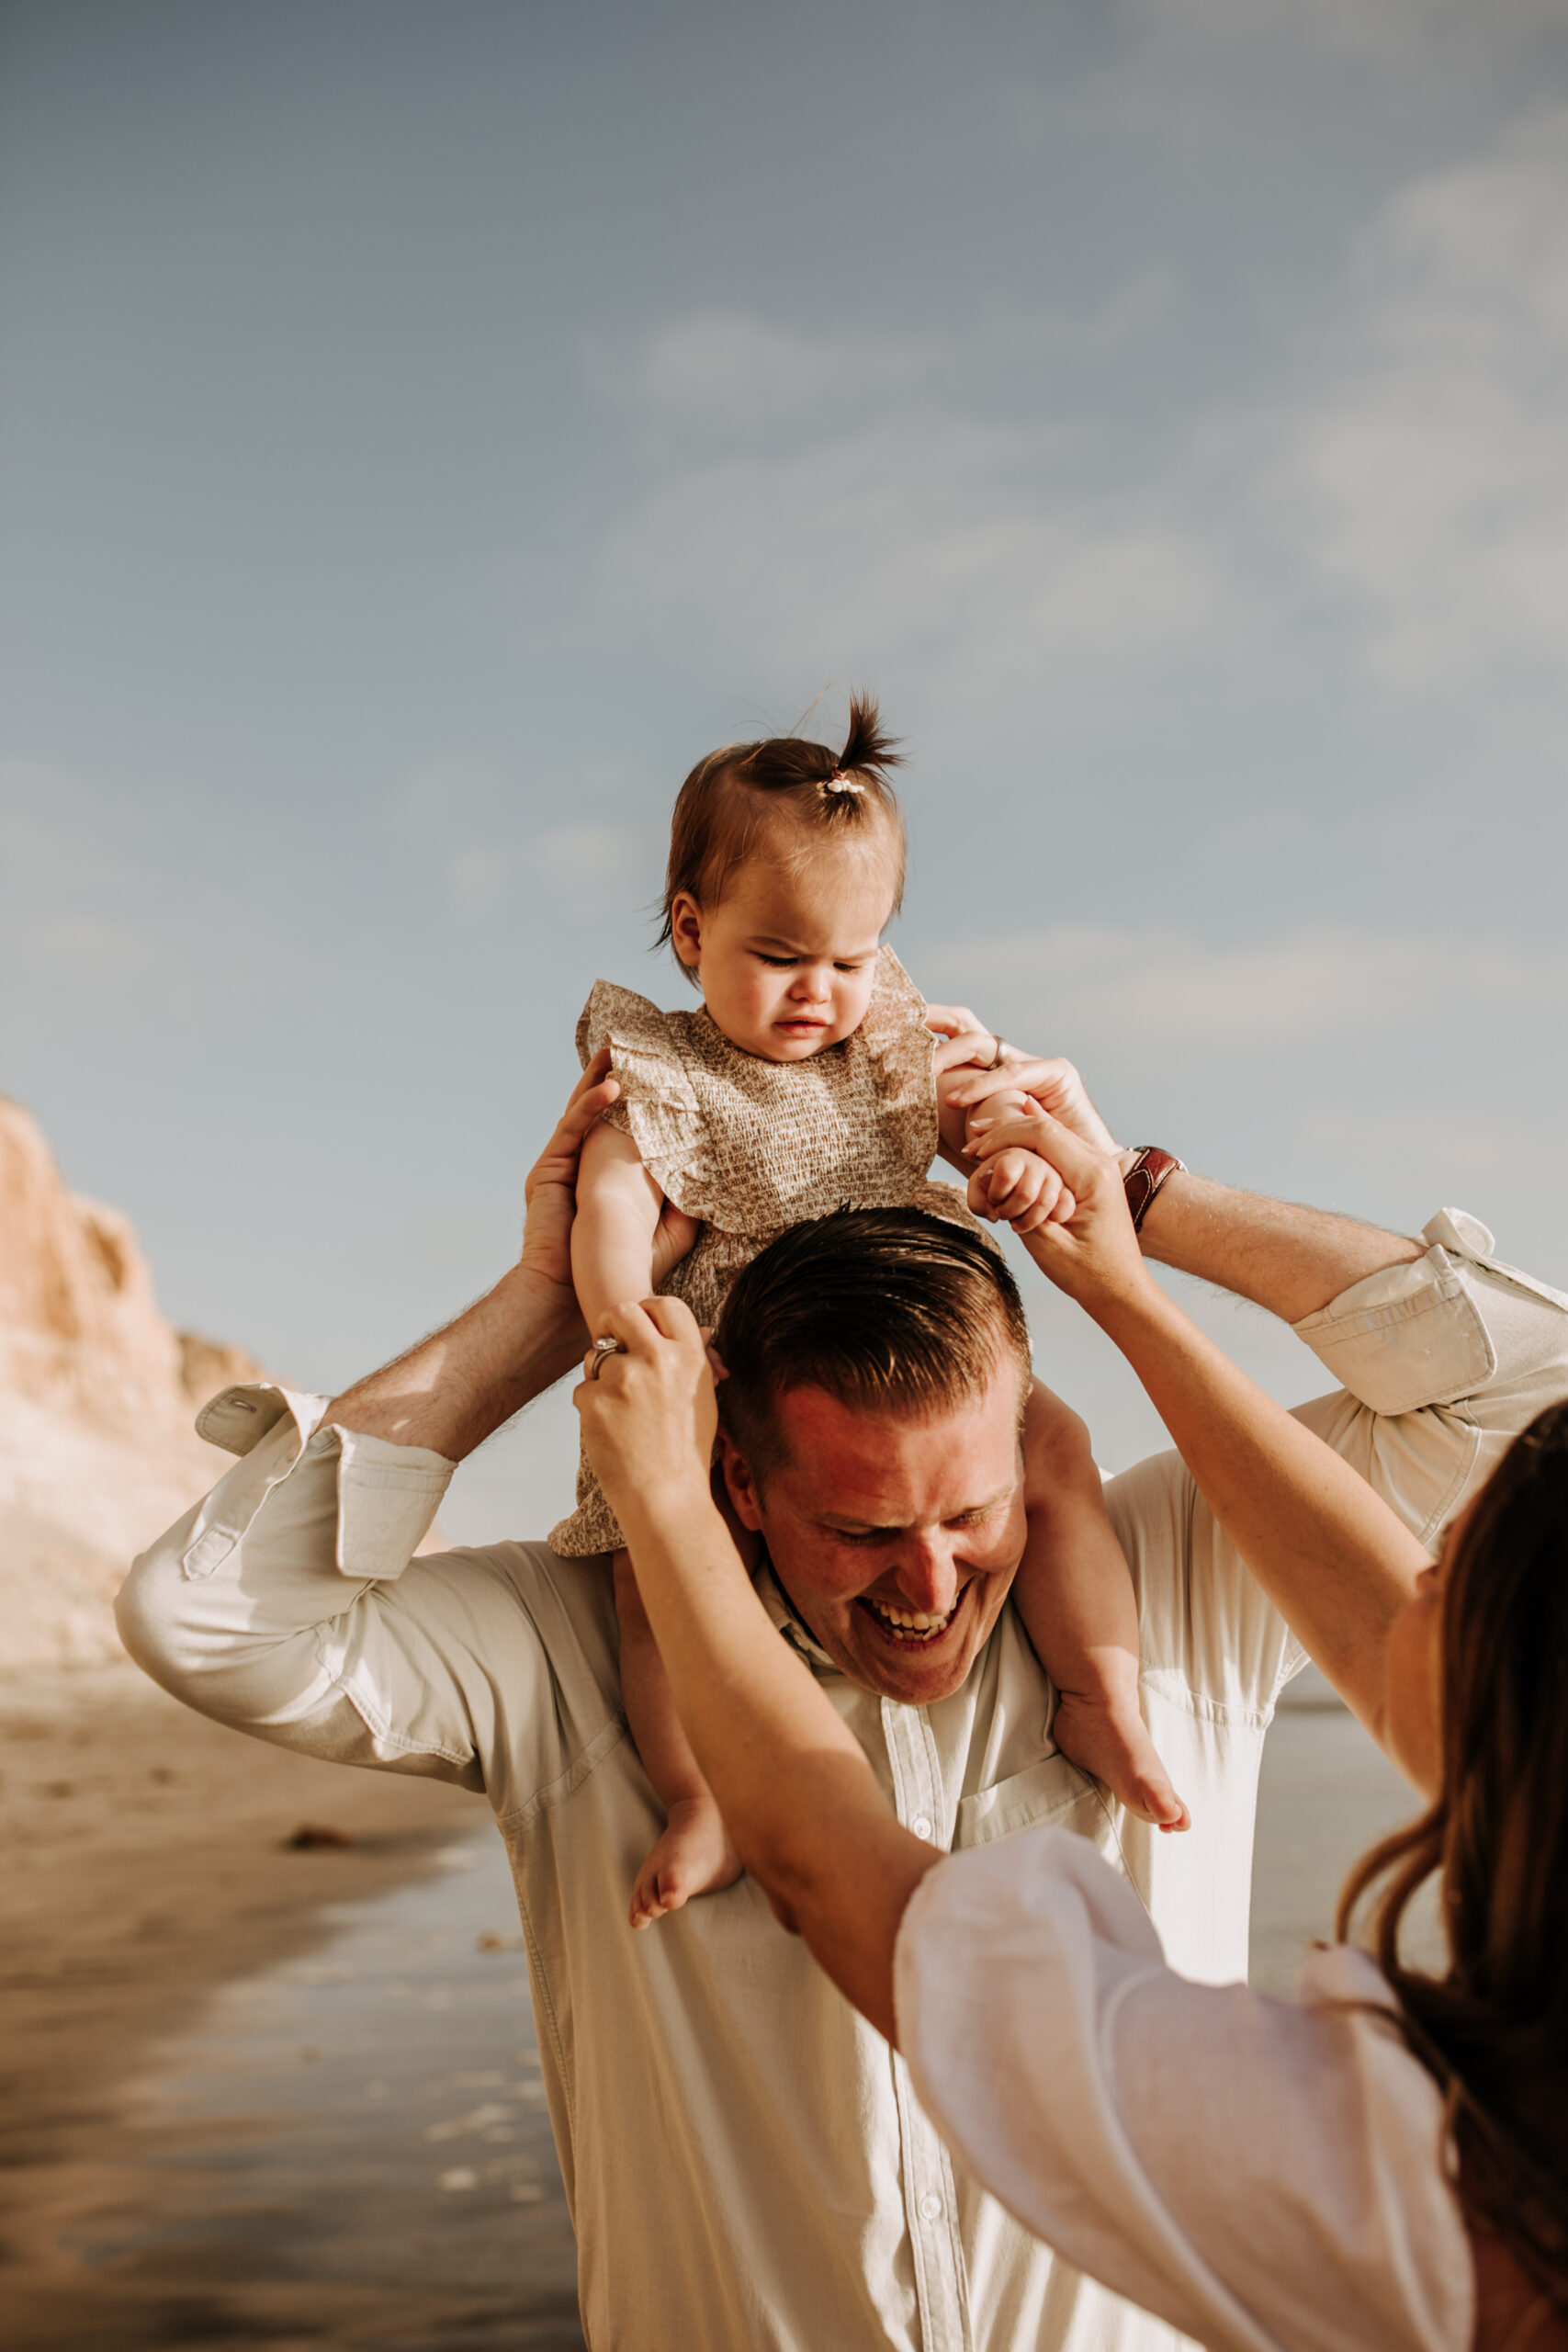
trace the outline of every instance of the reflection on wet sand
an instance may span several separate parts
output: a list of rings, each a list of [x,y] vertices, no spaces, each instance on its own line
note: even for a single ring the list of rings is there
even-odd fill
[[[63,2245],[102,2299],[89,2341],[107,2346],[224,2345],[396,2346],[398,2352],[446,2352],[446,2346],[579,2347],[573,2240],[550,2134],[510,1880],[499,1839],[488,1826],[439,1850],[436,1874],[366,1904],[335,1906],[325,1948],[224,1986],[186,2030],[158,2046],[127,2090],[112,2162],[96,2170],[91,2204],[69,2220]]]
[[[140,2352],[165,2346],[360,2347],[360,2352],[579,2348],[573,2242],[549,2130],[513,1892],[499,1838],[483,1817],[459,1819],[426,1853],[416,1882],[323,1910],[311,1948],[231,1982],[196,2005],[188,2024],[144,2049],[137,2075],[116,2094],[91,2164],[62,2160],[41,2198],[56,2255],[56,2289],[29,2296],[30,2321],[7,2344]],[[1409,1794],[1317,1677],[1294,1685],[1268,1745],[1255,1879],[1254,1981],[1288,1993],[1308,1940],[1329,1930],[1336,1886],[1354,1854],[1414,1808]]]

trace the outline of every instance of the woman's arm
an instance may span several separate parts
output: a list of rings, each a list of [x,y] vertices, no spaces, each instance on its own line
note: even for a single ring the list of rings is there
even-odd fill
[[[820,1966],[880,2030],[893,2039],[892,1965],[897,1931],[914,1886],[942,1856],[896,1822],[863,1752],[809,1673],[767,1620],[712,1497],[707,1475],[716,1421],[712,1374],[697,1326],[682,1302],[657,1298],[599,1318],[627,1348],[576,1390],[586,1452],[626,1534],[645,1605],[685,1729],[742,1858],[786,1926],[802,1934]]]
[[[1370,1486],[1324,1443],[1265,1395],[1167,1297],[1145,1267],[1128,1210],[1118,1161],[1043,1114],[987,1135],[982,1154],[1030,1144],[1055,1170],[1075,1202],[1069,1219],[1038,1225],[1024,1236],[1024,1246],[1049,1278],[1079,1303],[1128,1358],[1212,1510],[1304,1646],[1379,1742],[1383,1738],[1384,1647],[1389,1628],[1410,1597],[1428,1554]]]

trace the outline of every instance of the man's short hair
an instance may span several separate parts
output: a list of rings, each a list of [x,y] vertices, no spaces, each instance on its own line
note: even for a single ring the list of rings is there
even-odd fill
[[[720,1421],[760,1486],[786,1458],[776,1406],[780,1396],[795,1388],[817,1387],[852,1409],[914,1416],[957,1405],[977,1394],[1010,1362],[1018,1373],[1021,1414],[1030,1374],[1030,1336],[1018,1288],[998,1253],[971,1230],[914,1207],[845,1209],[788,1229],[743,1269],[728,1294],[713,1340],[728,1374],[717,1389]]]

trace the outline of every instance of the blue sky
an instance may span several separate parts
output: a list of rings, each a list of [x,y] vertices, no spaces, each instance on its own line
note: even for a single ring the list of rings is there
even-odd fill
[[[1080,1060],[1116,1128],[1231,1180],[1416,1227],[1443,1201],[1483,1216],[1506,1253],[1562,1283],[1568,699],[1568,0],[1099,0],[1093,5],[610,6],[12,3],[0,13],[0,1086],[39,1112],[72,1182],[136,1217],[170,1313],[329,1387],[438,1321],[487,1282],[514,1247],[522,1172],[573,1071],[573,1019],[597,973],[679,1001],[677,977],[646,953],[670,797],[698,753],[868,683],[908,742],[912,881],[896,944],[929,994],[963,996],[1011,1035]],[[1089,1334],[1037,1296],[1043,1369],[1087,1406],[1107,1460],[1146,1442],[1147,1412]],[[472,1512],[532,1510],[564,1448],[558,1404],[470,1480]],[[1313,1380],[1260,1322],[1201,1309],[1285,1395]]]

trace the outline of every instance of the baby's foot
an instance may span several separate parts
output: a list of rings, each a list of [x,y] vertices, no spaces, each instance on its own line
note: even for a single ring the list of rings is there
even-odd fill
[[[700,1795],[677,1801],[669,1807],[667,1826],[637,1873],[628,1913],[633,1928],[647,1928],[666,1913],[682,1907],[690,1898],[726,1888],[742,1875],[742,1862],[728,1834],[719,1810],[709,1796]]]
[[[1060,1696],[1051,1732],[1059,1748],[1074,1762],[1109,1785],[1113,1794],[1132,1812],[1168,1833],[1190,1828],[1190,1814],[1172,1786],[1135,1703],[1063,1692]]]

